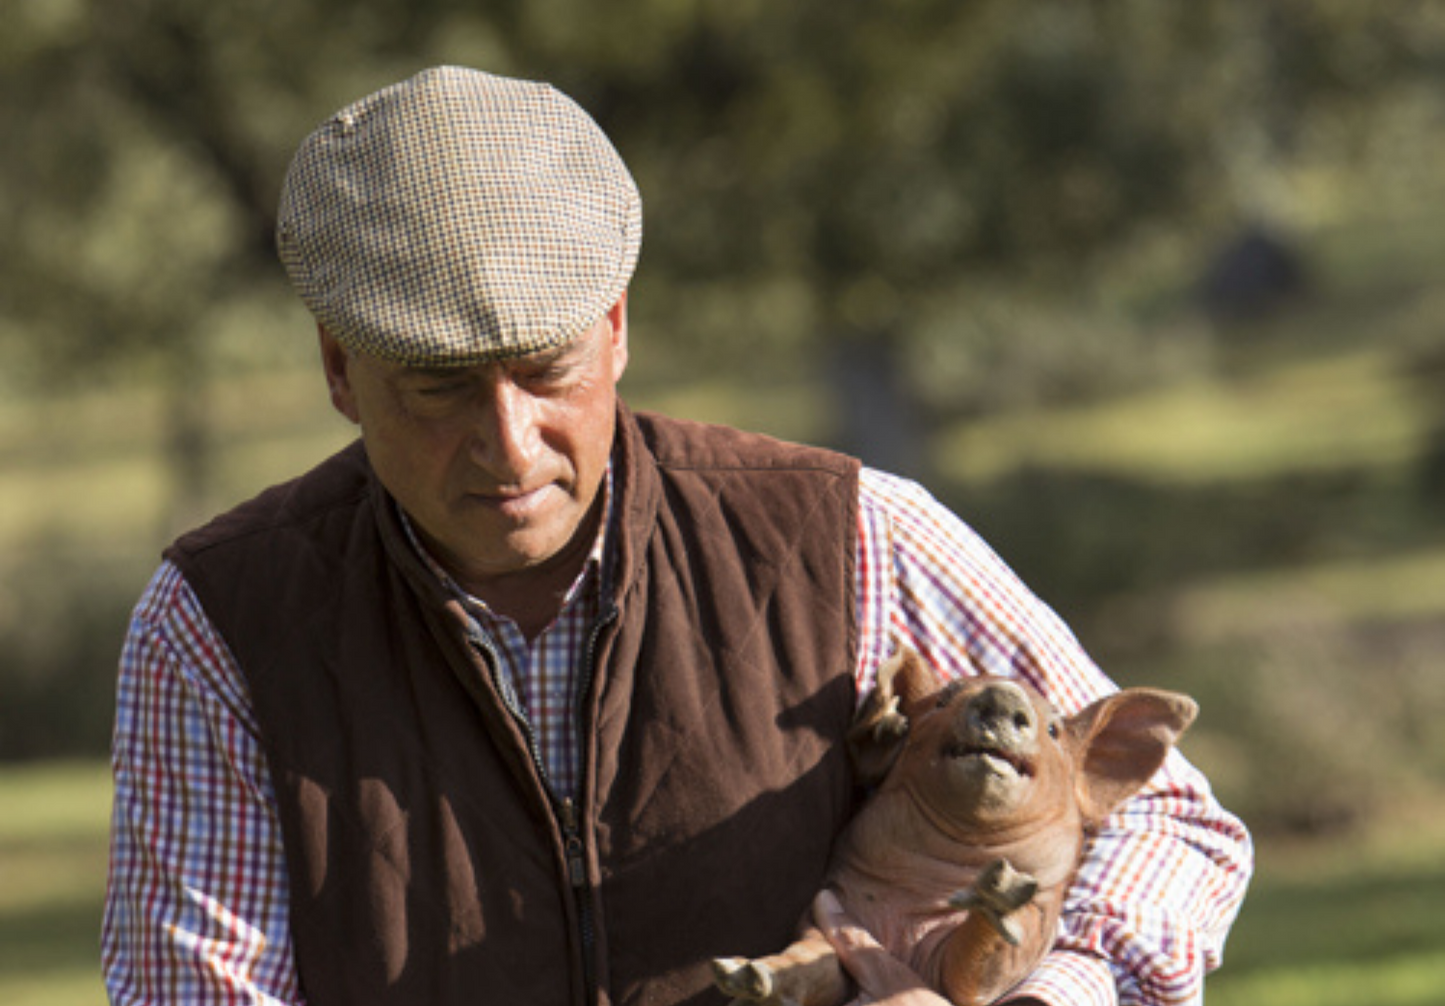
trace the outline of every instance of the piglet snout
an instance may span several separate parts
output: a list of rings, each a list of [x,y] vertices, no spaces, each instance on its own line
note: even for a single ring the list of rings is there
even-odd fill
[[[1006,751],[1021,751],[1032,750],[1038,741],[1040,718],[1028,696],[1021,687],[1009,681],[992,682],[967,702],[962,712],[966,732],[973,743]]]

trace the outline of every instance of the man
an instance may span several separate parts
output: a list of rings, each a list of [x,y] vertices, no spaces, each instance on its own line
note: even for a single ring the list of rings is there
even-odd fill
[[[114,757],[116,800],[104,953],[114,1003],[712,1003],[707,960],[781,947],[818,891],[830,844],[854,804],[840,737],[896,636],[951,674],[1016,673],[1071,711],[1112,687],[1060,623],[969,530],[918,487],[825,451],[628,411],[614,392],[628,361],[627,290],[640,245],[640,201],[623,163],[586,113],[551,88],[445,67],[422,74],[347,107],[304,142],[288,174],[277,238],[290,277],[316,318],[332,404],[361,429],[360,443],[177,541],[140,602],[122,658]],[[1012,1002],[1192,1001],[1218,957],[1250,872],[1249,837],[1179,756],[1092,841],[1055,950]],[[939,1003],[823,897],[814,908],[868,996],[895,1003]]]

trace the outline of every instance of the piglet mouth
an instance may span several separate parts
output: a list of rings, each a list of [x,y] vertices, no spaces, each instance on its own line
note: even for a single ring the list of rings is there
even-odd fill
[[[1018,754],[998,747],[958,741],[945,746],[943,753],[945,757],[960,760],[975,759],[997,773],[1006,768],[1019,776],[1028,778],[1034,776],[1034,766],[1032,762]]]

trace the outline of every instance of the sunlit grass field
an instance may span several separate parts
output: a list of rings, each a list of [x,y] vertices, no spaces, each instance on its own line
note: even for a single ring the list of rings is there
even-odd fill
[[[972,480],[987,479],[1027,466],[1140,476],[1172,484],[1209,484],[1360,465],[1375,468],[1398,465],[1416,454],[1427,419],[1410,387],[1410,376],[1386,347],[1365,347],[1303,359],[1293,358],[1228,379],[1210,373],[1185,382],[1070,409],[1009,415],[962,425],[941,441],[937,451],[945,475]]]
[[[108,769],[101,763],[61,763],[20,766],[0,766],[0,1002],[8,1006],[96,1006],[106,1001],[100,976],[99,939],[107,856],[107,833],[110,803]]]
[[[1445,891],[1445,818],[1440,807],[1426,810],[1416,807],[1346,840],[1327,844],[1266,843],[1259,849],[1258,876],[1231,937],[1224,968],[1208,984],[1211,1006],[1269,1003],[1278,1006],[1342,1006],[1365,1003],[1375,1006],[1435,1006],[1445,1001],[1445,930],[1441,924]]]
[[[1445,1000],[1445,943],[1440,924],[1445,895],[1445,817],[1426,814],[1328,847],[1267,845],[1259,850],[1259,874],[1231,939],[1225,967],[1208,981],[1208,1000],[1214,1006],[1361,1006],[1434,1006]],[[0,767],[0,1002],[8,1006],[98,1006],[103,1003],[98,947],[106,858],[109,797],[107,768],[98,762]]]

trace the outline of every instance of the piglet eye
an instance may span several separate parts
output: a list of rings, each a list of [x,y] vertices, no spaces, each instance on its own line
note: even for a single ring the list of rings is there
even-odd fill
[[[1058,739],[1060,735],[1060,728],[1058,722],[1051,722],[1048,727],[1049,736],[1054,739]]]

